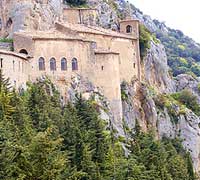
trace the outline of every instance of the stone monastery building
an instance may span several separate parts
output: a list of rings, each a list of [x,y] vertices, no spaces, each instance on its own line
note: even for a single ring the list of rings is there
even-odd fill
[[[70,81],[71,77],[78,74],[86,78],[96,86],[102,89],[103,93],[108,99],[116,121],[121,121],[122,115],[122,109],[120,85],[122,81],[130,82],[133,77],[140,79],[140,66],[139,43],[139,21],[130,19],[123,20],[119,22],[120,28],[118,32],[116,31],[108,30],[97,26],[96,21],[97,13],[95,9],[65,8],[63,10],[63,18],[55,24],[55,27],[50,31],[22,31],[18,32],[13,35],[14,45],[14,52],[4,50],[0,50],[0,66],[3,70],[4,75],[10,78],[11,84],[17,88],[29,81],[33,81],[37,78],[45,75],[49,77],[56,85],[61,86],[65,84],[65,82]],[[62,87],[60,91],[65,90]]]

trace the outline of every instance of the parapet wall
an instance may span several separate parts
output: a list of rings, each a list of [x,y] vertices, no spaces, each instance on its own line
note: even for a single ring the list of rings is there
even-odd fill
[[[80,24],[95,25],[96,23],[97,17],[97,13],[96,9],[78,8],[64,8],[63,11],[63,20],[66,22],[76,24]]]
[[[1,49],[9,51],[12,50],[13,46],[13,43],[5,42],[0,42],[0,50],[3,50]]]

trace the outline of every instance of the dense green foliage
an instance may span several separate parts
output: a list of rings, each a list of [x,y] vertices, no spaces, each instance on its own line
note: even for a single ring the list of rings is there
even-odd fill
[[[168,64],[172,69],[173,75],[176,76],[183,73],[187,73],[191,74],[192,73],[196,75],[196,76],[200,76],[200,64],[199,66],[200,58],[200,45],[196,43],[190,38],[184,35],[180,30],[176,30],[168,28],[168,32],[164,34],[162,30],[158,30],[156,33],[157,38],[161,41],[164,46],[165,46],[168,58]],[[155,19],[154,22],[157,26],[157,27],[161,27],[164,25]]]
[[[151,40],[155,42],[153,43],[159,43],[159,41],[156,37],[155,34],[151,33],[143,24],[140,24],[139,27],[139,38],[140,54],[142,60],[145,56],[147,52],[151,45],[150,46],[150,42]]]
[[[172,94],[171,96],[178,101],[183,104],[188,108],[192,110],[192,111],[198,115],[200,115],[200,106],[197,100],[197,97],[195,95],[194,96],[190,90],[184,89],[186,90],[183,90],[179,92]]]
[[[11,43],[13,43],[13,39],[5,38],[0,38],[0,42]]]
[[[161,94],[157,94],[159,95],[154,96],[154,100],[157,107],[159,109],[162,111],[164,111],[165,107],[168,111],[168,113],[172,122],[174,123],[178,123],[178,116],[181,114],[185,114],[185,106],[184,106],[174,99],[172,95]],[[180,107],[180,109],[174,107],[178,107],[176,106]]]
[[[129,146],[130,154],[128,158],[124,156],[124,152],[120,142],[116,136],[114,136],[114,132],[110,126],[98,117],[98,106],[94,105],[93,100],[86,101],[77,95],[77,100],[74,105],[70,104],[64,106],[60,105],[59,94],[48,80],[29,85],[28,90],[17,94],[9,90],[8,80],[3,78],[0,74],[0,159],[0,179],[5,180],[89,180],[167,180],[195,180],[190,157],[183,149],[180,142],[176,140],[169,140],[165,139],[161,141],[155,140],[151,134],[145,134],[141,132],[138,122],[134,131],[127,132],[132,136],[132,140],[125,140]]]
[[[139,28],[139,32],[140,36],[139,37],[140,53],[142,59],[143,59],[147,52],[147,51],[150,47],[151,34],[150,32],[144,25],[140,24]]]

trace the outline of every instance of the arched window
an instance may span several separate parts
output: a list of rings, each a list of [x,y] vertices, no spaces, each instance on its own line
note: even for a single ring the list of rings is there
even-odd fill
[[[131,33],[132,31],[132,26],[128,25],[126,27],[126,33]]]
[[[78,70],[78,62],[76,58],[73,58],[72,61],[72,70]]]
[[[26,49],[22,49],[18,52],[20,53],[28,55],[28,53]]]
[[[0,17],[0,32],[2,29],[2,21]]]
[[[50,70],[52,71],[56,71],[56,59],[55,58],[51,58],[50,61]]]
[[[39,69],[41,71],[45,70],[45,59],[42,57],[40,57],[38,61]]]
[[[10,28],[13,22],[11,18],[9,18],[6,24],[6,27],[9,28]]]
[[[62,58],[61,61],[61,69],[62,71],[66,71],[67,69],[67,62],[66,58]]]
[[[0,58],[0,68],[3,68],[3,58]]]

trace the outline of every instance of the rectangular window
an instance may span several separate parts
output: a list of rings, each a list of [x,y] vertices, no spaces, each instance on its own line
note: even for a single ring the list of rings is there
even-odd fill
[[[3,68],[3,58],[0,58],[0,68]]]
[[[13,71],[15,71],[15,61],[13,59]]]
[[[24,62],[22,62],[22,72],[24,72]]]

